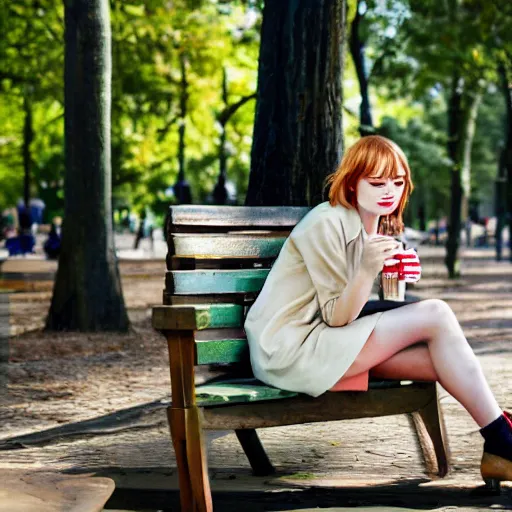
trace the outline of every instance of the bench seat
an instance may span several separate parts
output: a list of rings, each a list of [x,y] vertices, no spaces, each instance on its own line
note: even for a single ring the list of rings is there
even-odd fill
[[[197,405],[201,407],[212,407],[222,405],[228,405],[237,403],[258,402],[296,397],[302,394],[284,390],[267,385],[255,378],[227,378],[208,382],[204,384],[196,386],[196,393]],[[371,379],[369,383],[369,389],[389,389],[412,385],[412,381],[380,380],[373,380]]]
[[[294,397],[299,393],[279,389],[269,386],[254,378],[245,378],[233,379],[231,378],[196,386],[196,394],[197,404],[202,407],[208,407],[226,404],[256,402]]]

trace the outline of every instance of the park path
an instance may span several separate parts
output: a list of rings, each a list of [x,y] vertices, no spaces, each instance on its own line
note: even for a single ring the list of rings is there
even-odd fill
[[[127,335],[48,334],[40,331],[51,298],[48,291],[11,295],[11,331],[18,334],[11,338],[11,360],[9,371],[9,391],[0,410],[1,439],[42,430],[144,404],[152,404],[143,414],[107,434],[100,431],[2,452],[0,468],[41,469],[96,472],[114,477],[120,490],[118,508],[126,507],[127,500],[134,506],[151,489],[159,491],[150,493],[153,506],[177,503],[175,464],[161,400],[168,400],[169,380],[165,342],[151,329],[149,305],[161,303],[164,262],[134,261],[123,274],[123,287],[134,329]],[[256,478],[251,476],[248,464],[233,433],[217,433],[207,439],[213,486],[219,510],[240,510],[240,500],[244,501],[244,510],[287,510],[321,507],[392,506],[441,510],[483,510],[512,508],[511,489],[498,498],[471,496],[471,490],[482,483],[477,472],[482,442],[476,426],[461,406],[441,389],[441,403],[445,415],[452,454],[453,471],[447,478],[440,480],[427,475],[408,418],[399,416],[267,429],[261,432],[262,441],[278,471],[275,477]],[[453,309],[479,359],[500,404],[505,408],[512,409],[512,265],[507,262],[495,263],[490,249],[465,250],[462,278],[455,282],[448,280],[442,263],[444,252],[442,248],[420,247],[419,252],[424,272],[423,278],[411,292],[423,298],[434,297],[445,299]],[[204,371],[198,379],[208,377]]]

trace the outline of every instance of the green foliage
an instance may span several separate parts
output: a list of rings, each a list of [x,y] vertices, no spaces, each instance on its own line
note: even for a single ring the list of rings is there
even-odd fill
[[[219,174],[220,114],[226,106],[222,99],[222,71],[227,73],[228,105],[256,92],[262,0],[110,0],[113,44],[112,127],[113,206],[126,206],[140,212],[148,205],[161,219],[172,199],[164,191],[176,181],[178,170],[178,127],[185,122],[185,172],[196,202],[207,202]],[[368,0],[360,7],[366,10],[362,31],[365,38],[374,121],[379,131],[397,141],[409,157],[416,187],[409,206],[414,216],[423,202],[430,218],[448,213],[448,162],[446,155],[446,98],[453,72],[457,65],[468,89],[485,85],[472,155],[472,196],[475,201],[491,203],[499,148],[503,141],[504,102],[495,86],[497,60],[512,62],[512,15],[510,2],[474,0],[439,2],[432,0]],[[20,0],[0,5],[0,171],[0,208],[11,205],[23,194],[23,97],[28,94],[32,98],[35,136],[31,145],[34,191],[46,201],[51,215],[62,213],[64,160],[63,63],[63,5],[49,0]],[[252,99],[235,112],[227,124],[228,179],[236,184],[239,203],[243,202],[248,180],[255,104]],[[359,90],[352,61],[346,57],[344,85],[344,144],[349,145],[358,139]],[[183,121],[180,116],[181,57],[186,57],[187,113]],[[356,0],[349,0],[349,22],[355,13]]]
[[[445,151],[446,132],[436,127],[435,112],[431,117],[428,112],[424,112],[422,117],[409,119],[406,123],[400,124],[395,118],[387,117],[383,118],[379,129],[379,133],[397,142],[407,155],[415,188],[412,194],[408,208],[411,214],[410,218],[415,219],[421,206],[426,209],[425,213],[427,218],[435,219],[448,214],[450,182],[450,163]]]
[[[113,120],[113,175],[117,197],[123,195],[126,201],[140,206],[149,204],[160,210],[170,201],[163,191],[176,182],[178,168],[177,152],[179,124],[184,122],[186,127],[185,150],[187,179],[191,184],[195,201],[203,201],[213,188],[218,174],[217,151],[219,133],[215,121],[215,115],[222,107],[221,98],[222,66],[228,69],[230,103],[255,91],[258,47],[257,26],[245,24],[248,16],[243,7],[234,5],[227,12],[220,2],[203,2],[199,9],[191,9],[187,3],[174,2],[171,8],[166,2],[155,1],[133,10],[122,1],[114,5],[112,18],[114,39]],[[228,127],[228,137],[232,150],[229,166],[241,172],[246,182],[249,166],[247,157],[250,147],[254,110],[249,103],[239,111]],[[181,120],[179,103],[181,88],[180,56],[186,58],[187,98],[187,116]]]
[[[366,52],[375,122],[380,132],[389,136],[398,142],[409,157],[416,186],[409,208],[415,213],[422,206],[429,218],[448,214],[450,185],[449,174],[451,163],[447,157],[448,99],[452,91],[453,75],[460,77],[459,86],[462,95],[462,112],[468,109],[472,97],[479,89],[484,91],[472,154],[471,203],[481,203],[485,212],[492,211],[494,179],[497,166],[497,145],[503,141],[503,124],[504,102],[496,96],[497,60],[509,57],[512,44],[509,35],[512,28],[512,8],[510,2],[474,0],[438,2],[434,0],[370,0],[361,3],[366,12],[361,29],[362,36],[366,42]],[[351,122],[350,138],[356,133]],[[356,112],[358,104],[354,104],[350,110]],[[351,78],[352,72],[350,65],[347,70]]]
[[[14,204],[23,194],[23,163],[21,154],[24,117],[23,110],[23,97],[29,97],[32,102],[36,136],[32,148],[32,164],[35,181],[57,182],[62,178],[63,130],[61,124],[63,95],[62,80],[63,58],[63,7],[49,0],[22,0],[18,2],[4,3],[0,9],[0,30],[2,34],[0,41],[0,179],[2,183],[0,190],[0,208]],[[36,184],[32,193],[38,193]]]
[[[15,171],[22,167],[21,150],[21,139],[15,135],[22,132],[23,126],[23,120],[20,114],[21,110],[21,102],[17,96],[13,95],[0,95],[0,110],[2,117],[0,136],[0,206],[13,205],[20,196],[23,185],[23,174]]]
[[[164,191],[176,181],[178,168],[177,157],[180,85],[180,55],[185,55],[188,84],[185,149],[186,177],[191,183],[195,201],[203,201],[214,187],[217,178],[219,133],[215,115],[225,107],[222,101],[222,67],[227,69],[229,105],[256,91],[260,12],[255,2],[190,1],[181,0],[170,3],[163,0],[131,1],[111,0],[113,64],[112,97],[112,166],[114,207],[129,206],[139,212],[148,205],[158,212],[165,211],[170,201]],[[0,178],[3,186],[0,191],[0,207],[9,205],[22,195],[23,168],[21,154],[23,131],[22,97],[29,90],[33,98],[35,138],[32,147],[34,193],[49,201],[52,214],[61,213],[64,162],[63,119],[63,6],[50,1],[25,0],[0,7],[0,27],[8,36],[0,41],[0,157]],[[228,178],[237,183],[240,196],[244,194],[248,175],[254,107],[254,102],[249,102],[238,110],[227,125],[228,155]]]

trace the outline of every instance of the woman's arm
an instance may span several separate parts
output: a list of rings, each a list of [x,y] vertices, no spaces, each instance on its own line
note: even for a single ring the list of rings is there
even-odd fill
[[[343,326],[351,322],[357,318],[366,303],[370,297],[374,281],[373,275],[360,266],[353,278],[347,285],[340,296],[336,299],[330,323],[330,327],[338,327]]]
[[[386,259],[396,254],[399,250],[401,243],[390,237],[379,235],[372,235],[364,243],[362,256],[357,270],[352,280],[348,282],[341,295],[336,299],[329,324],[332,327],[338,327],[343,326],[351,322],[357,318],[370,296],[374,282]]]

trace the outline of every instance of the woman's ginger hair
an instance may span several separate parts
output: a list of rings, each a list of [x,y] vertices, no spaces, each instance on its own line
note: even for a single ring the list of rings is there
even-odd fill
[[[403,234],[404,227],[402,215],[410,195],[414,188],[411,178],[410,170],[406,156],[397,144],[387,138],[377,135],[370,135],[362,138],[346,151],[337,170],[326,178],[326,187],[330,186],[329,195],[329,203],[333,206],[339,204],[347,208],[357,208],[356,192],[357,184],[361,178],[373,177],[398,179],[398,170],[402,169],[407,173],[403,177],[405,185],[401,199],[395,211],[388,215],[381,216],[379,220],[378,233],[391,236]]]

